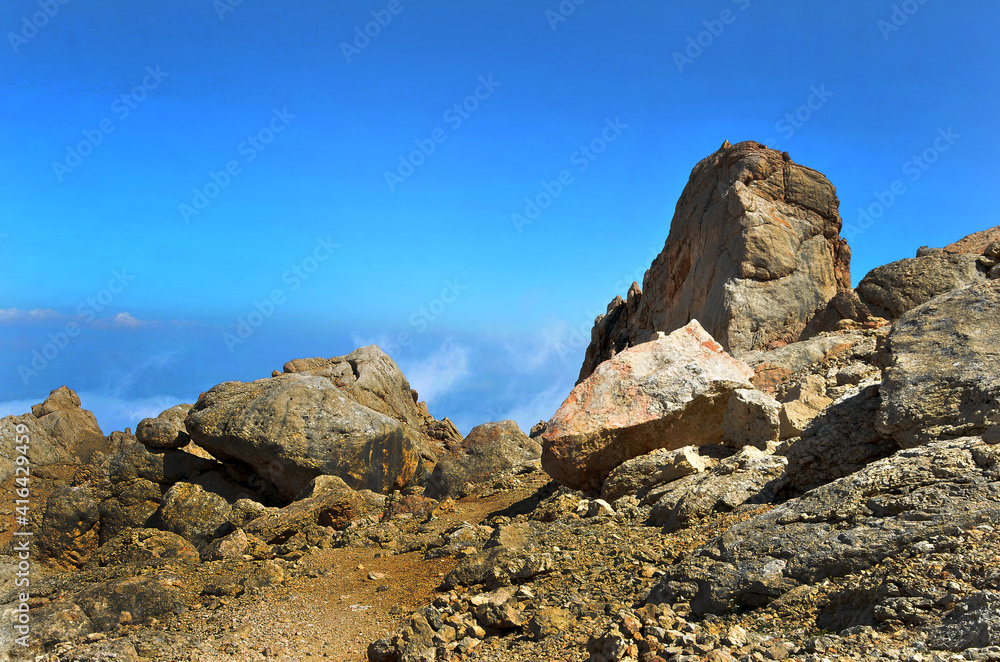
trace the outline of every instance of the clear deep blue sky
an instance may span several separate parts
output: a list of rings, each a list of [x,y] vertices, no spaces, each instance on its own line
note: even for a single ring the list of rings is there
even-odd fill
[[[264,377],[293,357],[343,355],[359,345],[378,342],[394,357],[438,417],[450,416],[464,433],[478,423],[513,416],[523,428],[551,416],[574,383],[594,316],[642,274],[666,238],[674,205],[695,163],[728,141],[757,140],[788,151],[796,162],[821,170],[836,185],[853,250],[855,283],[871,268],[1000,223],[996,214],[999,5],[994,0],[804,3],[759,0],[562,2],[515,0],[470,3],[447,0],[358,1],[188,0],[139,4],[117,0],[7,0],[0,11],[0,113],[0,271],[4,285],[0,310],[0,413],[19,413],[63,383],[75,388],[109,433],[223,382]],[[547,206],[529,225],[511,220],[539,196]],[[857,209],[879,204],[895,182],[898,195],[870,222]],[[256,322],[239,337],[238,319]]]

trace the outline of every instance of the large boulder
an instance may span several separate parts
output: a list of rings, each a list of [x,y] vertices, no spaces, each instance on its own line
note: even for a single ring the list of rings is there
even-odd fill
[[[183,577],[167,572],[114,579],[93,585],[80,592],[75,599],[91,621],[95,630],[102,631],[112,630],[122,623],[147,624],[154,619],[161,621],[172,615],[182,613],[188,609],[186,603],[200,592],[201,586],[190,577]]]
[[[47,500],[44,517],[38,534],[38,542],[47,556],[62,565],[72,567],[82,566],[99,547],[99,508],[89,488],[85,486],[64,486],[52,494]]]
[[[742,360],[755,369],[754,383],[759,390],[774,393],[782,384],[792,381],[793,375],[800,374],[818,364],[830,361],[840,357],[869,362],[875,354],[877,346],[876,332],[845,332],[814,337],[766,351],[756,351],[740,356]]]
[[[446,496],[454,496],[465,483],[482,484],[497,474],[538,459],[541,454],[541,446],[522,432],[514,421],[507,420],[498,422],[485,423],[474,428],[465,439],[448,453],[440,457],[424,493],[433,498],[442,498]]]
[[[180,404],[166,410],[154,418],[147,418],[140,421],[136,428],[135,436],[139,442],[151,448],[180,448],[189,445],[190,439],[184,426],[184,420],[193,406],[192,404]]]
[[[153,560],[171,560],[196,564],[201,560],[197,549],[187,540],[176,533],[155,529],[138,528],[126,531],[101,545],[90,564],[98,567],[141,563]]]
[[[212,540],[230,532],[231,528],[229,521],[232,509],[229,503],[219,495],[206,491],[197,485],[180,482],[171,487],[164,495],[162,503],[154,518],[159,528],[178,534],[200,550],[205,548]]]
[[[697,318],[725,349],[737,356],[747,351],[769,347],[773,342],[796,340],[817,308],[824,306],[839,290],[850,289],[850,250],[840,235],[841,224],[835,187],[819,172],[792,162],[785,154],[751,141],[730,145],[727,140],[719,150],[696,165],[677,205],[664,248],[646,273],[641,290],[634,283],[626,300],[615,298],[606,315],[597,319],[579,378],[583,381],[598,365],[626,347],[646,341],[657,331],[671,332]]]
[[[125,483],[111,483],[109,495],[99,503],[100,531],[100,545],[105,544],[120,534],[130,529],[143,528],[147,525],[159,509],[165,487],[155,482],[144,479],[136,479]]]
[[[364,406],[408,424],[416,425],[421,417],[412,389],[401,371],[392,359],[376,346],[366,346],[355,350],[349,354],[328,359],[317,358],[297,359],[288,362],[282,367],[285,374],[306,373],[328,377],[347,397]]]
[[[290,501],[317,476],[324,474],[340,476],[351,488],[385,492],[407,486],[416,478],[420,457],[417,449],[426,442],[420,433],[398,420],[360,404],[347,397],[329,377],[305,373],[292,373],[253,382],[227,382],[214,387],[202,395],[186,419],[185,425],[194,442],[221,460],[247,464],[260,477],[274,487],[282,499]]]
[[[752,388],[753,369],[733,358],[695,320],[665,337],[627,349],[602,365],[591,375],[575,387],[552,419],[543,435],[542,467],[558,482],[582,490],[598,492],[610,471],[625,461],[660,448],[675,449],[680,447],[723,443],[721,424],[730,398],[735,390]]]
[[[64,386],[52,391],[45,401],[32,407],[32,413],[16,416],[7,416],[0,419],[0,483],[14,474],[18,455],[17,447],[25,445],[18,440],[26,437],[30,447],[29,458],[33,468],[56,464],[83,464],[89,462],[96,451],[107,453],[113,450],[113,445],[105,438],[92,412],[81,409],[81,401],[74,391]]]
[[[887,338],[884,359],[887,365],[881,390],[882,404],[877,425],[880,433],[893,437],[902,447],[912,447],[939,437],[956,437],[983,433],[993,426],[993,418],[1000,410],[1000,301],[1000,281],[984,281],[944,294],[910,311],[900,318]]]
[[[857,293],[871,315],[892,320],[898,319],[905,312],[939,295],[986,279],[989,268],[980,256],[969,254],[935,254],[905,259],[875,268],[858,283]]]
[[[446,443],[461,441],[461,435],[449,419],[437,420],[430,415],[425,402],[418,402],[418,395],[394,361],[376,345],[359,348],[346,355],[333,357],[329,359],[317,358],[294,359],[283,366],[283,374],[301,373],[327,377],[349,398],[357,403],[418,429],[431,439]]]

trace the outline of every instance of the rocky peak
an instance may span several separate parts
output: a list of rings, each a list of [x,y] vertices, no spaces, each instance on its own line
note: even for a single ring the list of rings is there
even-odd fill
[[[49,396],[41,403],[32,406],[32,413],[36,418],[40,418],[48,414],[58,411],[67,411],[80,410],[82,402],[76,392],[64,385],[50,392]]]
[[[579,380],[586,378],[600,363],[626,348],[650,340],[656,332],[670,333],[695,319],[733,355],[797,339],[811,316],[841,290],[850,289],[850,250],[840,233],[839,201],[834,186],[820,172],[794,163],[788,155],[751,141],[730,145],[727,140],[718,151],[696,164],[677,205],[664,248],[647,271],[641,288],[634,283],[625,302],[617,296],[606,315],[597,318]]]

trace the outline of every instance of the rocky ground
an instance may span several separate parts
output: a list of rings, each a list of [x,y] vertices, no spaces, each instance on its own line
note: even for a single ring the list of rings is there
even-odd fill
[[[1000,633],[1000,568],[996,561],[1000,534],[987,523],[938,534],[856,572],[798,587],[759,610],[734,602],[718,615],[694,614],[689,599],[653,604],[647,600],[668,571],[696,555],[705,543],[776,510],[773,504],[743,505],[727,512],[713,512],[666,536],[661,526],[647,526],[650,508],[621,503],[615,512],[599,501],[553,484],[537,469],[487,488],[489,496],[464,498],[417,523],[410,517],[396,518],[401,537],[383,546],[363,546],[373,526],[361,524],[333,546],[276,547],[273,560],[230,564],[225,569],[195,562],[149,564],[147,573],[169,573],[187,586],[204,586],[177,612],[150,626],[122,622],[110,630],[58,645],[35,660],[299,660],[317,658],[340,660],[394,659],[377,651],[391,647],[393,631],[431,650],[432,660],[522,660],[655,659],[694,660],[1000,660],[1000,647],[963,647],[962,654],[933,649],[942,642],[975,643]],[[979,610],[973,627],[962,627],[962,616]],[[995,512],[982,514],[982,520],[997,522]],[[846,626],[845,618],[871,623]],[[951,623],[956,635],[941,634]]]

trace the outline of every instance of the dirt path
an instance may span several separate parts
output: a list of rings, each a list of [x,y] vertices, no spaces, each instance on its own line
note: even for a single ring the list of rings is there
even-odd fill
[[[405,617],[432,601],[445,574],[458,564],[454,558],[425,560],[422,552],[393,554],[381,549],[320,549],[303,557],[299,563],[305,574],[270,589],[256,603],[238,602],[212,612],[196,610],[184,615],[182,628],[220,651],[219,660],[276,660],[282,662],[316,659],[349,662],[366,662],[368,643],[399,630]],[[442,514],[437,524],[443,529],[463,521],[475,524],[531,494],[532,490],[519,489],[480,499],[468,499],[456,503],[454,511]]]

